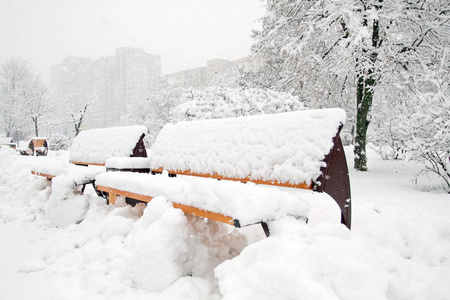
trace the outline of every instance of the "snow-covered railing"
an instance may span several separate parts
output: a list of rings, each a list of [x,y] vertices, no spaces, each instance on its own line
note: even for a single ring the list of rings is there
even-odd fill
[[[325,109],[223,119],[183,122],[165,125],[151,149],[150,166],[153,174],[166,172],[171,176],[184,175],[285,187],[308,189],[329,194],[336,202],[341,210],[341,220],[349,229],[351,224],[351,203],[349,177],[344,151],[339,135],[341,129],[345,121],[345,112],[340,109]],[[118,195],[148,203],[153,197],[164,196],[185,212],[205,217],[239,227],[260,221],[268,235],[268,228],[264,223],[281,215],[292,214],[300,217],[304,211],[301,199],[297,199],[296,204],[279,189],[277,196],[263,197],[258,186],[251,184],[246,188],[229,185],[233,183],[203,181],[194,178],[188,179],[184,176],[175,179],[160,175],[138,174],[108,172],[96,176],[98,189],[108,193],[112,204]],[[259,191],[249,191],[255,188]]]

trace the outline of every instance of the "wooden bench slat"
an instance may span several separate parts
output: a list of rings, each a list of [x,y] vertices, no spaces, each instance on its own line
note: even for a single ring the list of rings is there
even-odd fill
[[[240,227],[238,221],[233,219],[232,217],[226,216],[221,214],[208,211],[199,209],[191,206],[187,206],[182,204],[177,203],[173,203],[173,207],[181,209],[183,212],[206,218],[224,223],[238,227]]]
[[[110,194],[114,194],[119,195],[137,200],[149,203],[154,197],[138,194],[125,191],[100,185],[97,185],[97,189],[101,191],[106,192]],[[110,203],[113,204],[115,203]]]
[[[172,202],[173,207],[176,208],[181,209],[183,212],[201,217],[203,217],[238,227],[240,227],[239,222],[231,217],[222,214],[200,209],[195,207],[190,206]],[[118,195],[126,197],[145,202],[150,202],[154,197],[133,193],[117,189],[99,185],[97,187],[98,190],[109,193],[110,198],[112,194],[113,195]],[[113,201],[110,201],[110,205],[115,203],[115,197],[113,196]]]
[[[105,166],[105,163],[89,163],[85,162],[73,161],[68,161],[72,164],[79,165],[88,166],[86,165],[99,166]]]
[[[39,176],[44,177],[50,180],[54,178],[56,176],[54,175],[46,174],[41,172],[33,171],[32,169],[31,173],[34,175],[35,175]]]
[[[190,171],[190,170],[186,171],[182,171],[166,170],[169,174],[173,174],[199,177],[210,178],[221,180],[237,181],[245,183],[250,182],[257,184],[272,185],[284,187],[295,188],[306,189],[313,190],[313,183],[303,183],[297,184],[285,183],[281,183],[277,181],[272,181],[256,180],[248,178],[249,177],[243,178],[238,178],[228,177],[216,174],[200,173]],[[161,173],[165,171],[162,167],[157,169],[152,169],[152,172],[157,173]]]

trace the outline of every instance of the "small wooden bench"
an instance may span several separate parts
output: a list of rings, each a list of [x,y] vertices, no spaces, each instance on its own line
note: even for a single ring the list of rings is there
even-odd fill
[[[108,193],[109,203],[114,204],[119,195],[136,201],[149,202],[155,197],[163,196],[176,207],[187,213],[226,223],[238,227],[261,223],[266,235],[270,235],[267,222],[285,215],[292,215],[298,218],[306,218],[307,211],[303,201],[284,188],[306,189],[329,194],[338,205],[341,211],[341,222],[350,229],[351,225],[351,202],[349,176],[344,150],[339,134],[345,120],[345,112],[340,109],[323,109],[268,115],[186,122],[165,125],[151,149],[150,166],[152,174],[135,174],[124,172],[107,172],[96,176],[98,190]],[[169,176],[157,175],[166,172]]]
[[[47,138],[43,137],[34,137],[29,140],[27,148],[20,148],[16,149],[20,152],[21,155],[34,156],[34,155],[39,156],[47,156],[48,152],[48,145]]]
[[[0,148],[4,147],[8,147],[14,149],[16,149],[16,145],[17,144],[13,143],[13,139],[9,137],[1,137],[0,140]]]
[[[107,159],[111,157],[147,157],[147,153],[143,140],[147,131],[146,127],[142,126],[127,126],[125,127],[118,127],[95,129],[82,131],[74,140],[69,150],[69,154],[70,158],[69,162],[63,163],[47,157],[35,163],[32,167],[32,174],[46,178],[51,181],[55,176],[65,175],[69,175],[73,180],[75,186],[82,186],[82,191],[84,191],[86,185],[91,184],[95,187],[95,175],[106,171],[105,166]]]

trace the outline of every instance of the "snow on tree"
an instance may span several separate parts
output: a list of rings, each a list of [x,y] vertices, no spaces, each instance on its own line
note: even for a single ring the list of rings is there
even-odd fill
[[[297,97],[287,93],[253,88],[247,89],[222,87],[214,86],[199,90],[194,89],[182,95],[181,104],[174,109],[174,120],[178,121],[183,120],[212,119],[262,114],[269,114],[304,109],[304,106]]]
[[[64,150],[69,150],[70,147],[73,139],[62,134],[53,134],[49,140],[49,149],[53,151]]]
[[[3,128],[8,136],[15,135],[15,139],[18,140],[20,132],[24,133],[28,133],[30,124],[33,124],[33,132],[37,137],[39,134],[39,126],[41,118],[50,111],[47,94],[47,89],[40,79],[40,78],[34,75],[27,61],[20,59],[13,58],[0,65],[0,76],[1,80],[0,87],[0,93],[1,113],[3,124]]]
[[[182,88],[166,88],[151,91],[148,96],[148,98],[137,104],[127,106],[127,110],[121,121],[121,125],[135,125],[137,124],[146,126],[148,130],[148,134],[146,137],[147,143],[152,143],[156,138],[156,137],[165,124],[172,122],[172,113],[173,109],[178,103],[183,92]]]
[[[346,108],[349,102],[356,103],[356,110],[355,168],[359,170],[367,170],[367,161],[365,150],[367,130],[372,118],[371,111],[373,101],[383,96],[380,91],[389,92],[389,86],[407,81],[411,74],[420,74],[422,65],[435,64],[443,49],[448,48],[449,16],[449,0],[414,1],[402,0],[364,0],[358,1],[336,0],[298,1],[280,0],[267,0],[267,12],[263,20],[263,29],[254,33],[255,43],[252,47],[253,58],[263,62],[259,70],[245,74],[243,80],[252,85],[274,89],[280,91],[289,91],[301,97],[309,107],[338,106]]]
[[[70,102],[66,102],[67,108],[67,113],[69,114],[70,118],[69,123],[73,124],[75,136],[77,136],[79,133],[83,124],[83,120],[85,119],[86,115],[91,104],[91,102],[88,102],[83,105],[85,106],[82,106],[74,108],[71,107]]]
[[[0,65],[1,87],[1,107],[2,125],[7,137],[15,136],[16,139],[18,132],[26,126],[22,113],[21,98],[21,93],[25,84],[30,78],[30,69],[27,62],[20,59],[15,59],[13,58]]]
[[[60,113],[59,113],[57,118],[53,119],[54,125],[69,124],[73,129],[74,135],[77,136],[83,127],[87,129],[99,127],[94,117],[99,115],[100,111],[98,97],[96,96],[91,96],[89,97],[85,96],[81,93],[70,93],[64,96],[64,101],[61,101],[62,104],[59,108]],[[63,108],[64,102],[65,103],[64,110]]]
[[[411,114],[399,124],[401,137],[404,139],[405,149],[409,151],[409,156],[414,159],[417,159],[425,163],[425,169],[417,175],[424,173],[434,173],[441,177],[445,183],[446,190],[450,193],[450,85],[449,81],[450,73],[450,62],[444,55],[438,68],[426,72],[419,78],[421,85],[427,87],[427,90],[415,88],[414,91],[417,95],[416,101],[410,106]]]
[[[393,85],[389,87],[389,91],[383,92],[376,102],[373,103],[372,112],[373,117],[371,121],[371,126],[369,127],[367,140],[375,145],[375,149],[384,160],[393,159],[404,159],[406,150],[404,146],[404,140],[400,132],[401,124],[409,116],[410,112],[411,100],[416,96],[409,90],[405,90],[403,85]]]
[[[43,117],[48,116],[51,111],[52,113],[52,108],[49,100],[48,91],[47,87],[43,84],[40,78],[36,78],[29,84],[29,90],[23,92],[23,103],[27,111],[30,119],[31,118],[34,129],[34,133],[36,137],[39,136],[39,126]]]

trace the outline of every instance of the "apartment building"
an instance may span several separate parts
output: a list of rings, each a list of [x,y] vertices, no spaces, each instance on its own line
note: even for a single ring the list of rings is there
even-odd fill
[[[148,97],[148,92],[158,87],[161,71],[161,57],[157,55],[152,55],[139,48],[118,48],[114,55],[92,60],[87,58],[67,57],[62,64],[50,67],[50,84],[52,96],[59,104],[58,111],[63,114],[68,108],[75,110],[83,108],[86,103],[90,103],[92,110],[86,115],[85,126],[93,128],[117,125],[120,113],[124,112],[127,105],[138,103]]]

